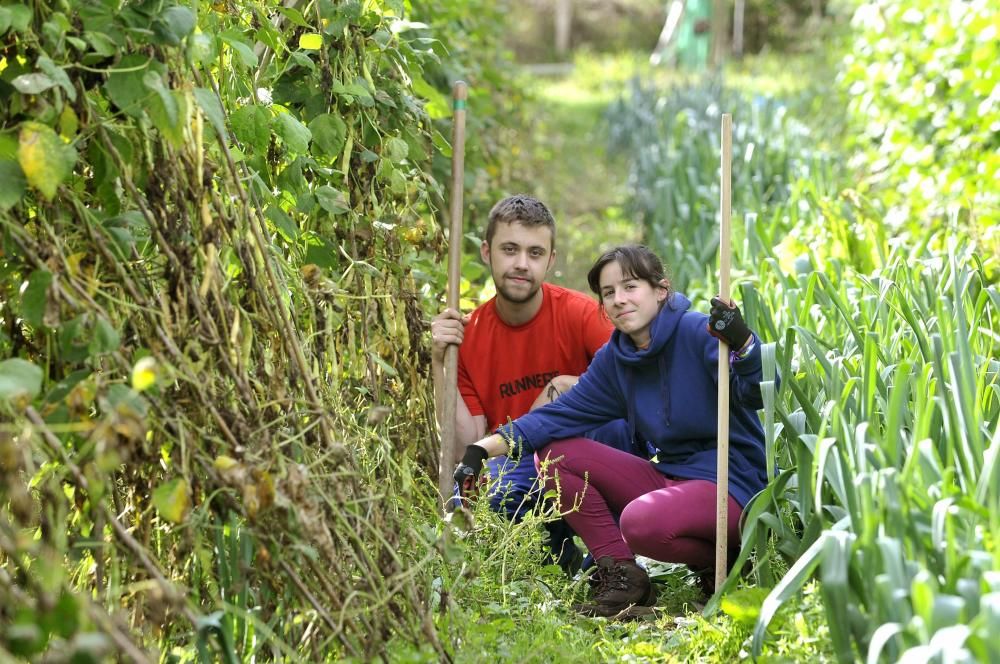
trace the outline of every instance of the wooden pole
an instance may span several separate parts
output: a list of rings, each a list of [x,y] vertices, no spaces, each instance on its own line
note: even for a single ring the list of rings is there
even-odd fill
[[[728,573],[727,557],[728,549],[729,424],[730,383],[729,378],[729,345],[720,339],[719,345],[718,380],[718,401],[717,424],[718,431],[717,484],[716,562],[715,587],[720,588]],[[730,301],[730,275],[731,253],[730,233],[731,213],[732,114],[724,113],[721,122],[720,251],[720,285],[719,296],[725,303]]]
[[[453,101],[452,168],[447,290],[445,306],[458,311],[460,306],[461,250],[463,239],[463,215],[465,130],[467,87],[463,81],[457,81],[453,88]],[[447,506],[452,492],[454,466],[456,462],[456,423],[458,346],[450,345],[445,349],[444,364],[444,381],[441,429],[441,449],[439,467],[439,489],[443,505]]]

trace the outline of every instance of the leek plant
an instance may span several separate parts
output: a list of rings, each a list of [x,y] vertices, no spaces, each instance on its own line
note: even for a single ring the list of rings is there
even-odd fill
[[[757,583],[771,589],[759,609],[751,650],[760,655],[772,617],[812,579],[818,579],[834,652],[841,661],[1000,661],[1000,474],[1000,296],[995,285],[996,258],[979,259],[974,233],[963,233],[961,216],[887,229],[877,204],[848,189],[837,160],[814,147],[823,144],[778,100],[747,97],[724,89],[701,87],[663,92],[638,88],[613,111],[620,121],[613,142],[630,153],[631,209],[643,223],[647,241],[672,264],[675,286],[700,298],[713,288],[717,248],[719,114],[734,112],[733,206],[746,220],[733,239],[737,296],[752,327],[765,339],[765,377],[782,373],[780,392],[769,379],[763,385],[771,483],[746,509],[742,557],[735,569],[752,559]],[[736,588],[736,575],[727,580],[723,592]]]

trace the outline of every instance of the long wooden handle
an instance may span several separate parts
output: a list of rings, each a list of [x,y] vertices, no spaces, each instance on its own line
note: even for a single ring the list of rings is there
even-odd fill
[[[446,299],[446,306],[457,311],[460,305],[461,251],[463,236],[463,212],[465,131],[467,88],[465,82],[459,81],[454,84],[453,91],[454,108],[452,146],[452,169],[448,269],[448,279]],[[439,489],[443,505],[447,505],[452,492],[456,441],[456,423],[458,347],[450,344],[445,350],[444,363],[444,381],[441,429],[441,452],[439,464]]]
[[[720,588],[727,575],[728,530],[729,448],[729,403],[730,399],[729,362],[729,345],[720,339],[719,344],[717,426],[718,430],[716,556],[715,587]],[[730,241],[731,207],[732,120],[732,115],[722,114],[721,127],[720,248],[720,282],[719,297],[728,304],[730,293],[731,245]]]

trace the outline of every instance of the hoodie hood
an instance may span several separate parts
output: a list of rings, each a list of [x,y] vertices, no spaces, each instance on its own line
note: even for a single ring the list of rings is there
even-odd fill
[[[636,366],[656,361],[661,351],[673,336],[683,315],[691,306],[690,301],[683,295],[679,293],[673,293],[664,303],[650,327],[650,345],[644,349],[638,349],[630,337],[616,329],[612,334],[609,345],[617,360],[626,365]]]

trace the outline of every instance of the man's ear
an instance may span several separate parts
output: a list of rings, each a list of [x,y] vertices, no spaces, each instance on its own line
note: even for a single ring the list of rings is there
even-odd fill
[[[488,242],[484,240],[481,242],[480,251],[481,259],[486,265],[490,265],[490,247]]]
[[[546,269],[546,275],[550,271],[555,264],[557,252],[553,249],[550,253],[550,255]]]

